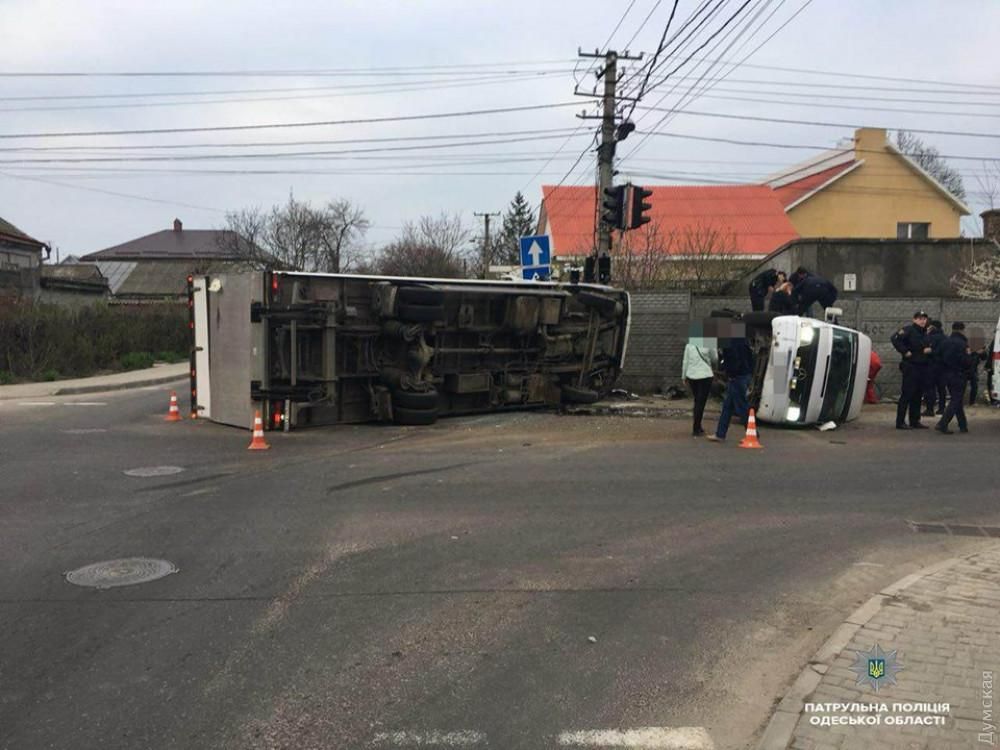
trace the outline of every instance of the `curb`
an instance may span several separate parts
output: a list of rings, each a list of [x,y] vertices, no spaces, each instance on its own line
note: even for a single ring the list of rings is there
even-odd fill
[[[52,395],[58,396],[65,395],[75,395],[108,391],[126,390],[169,383],[185,379],[184,375],[165,375],[141,380],[114,384],[99,384],[61,388],[55,391]]]
[[[33,388],[38,386],[47,385],[44,389],[40,387],[34,392],[25,393],[9,392],[5,393],[6,387],[0,388],[0,402],[18,399],[28,399],[126,390],[177,382],[184,380],[187,376],[185,372],[175,372],[171,374],[150,375],[141,379],[116,382],[97,382],[78,385],[60,387],[59,383],[43,384],[38,383],[30,384]],[[11,389],[22,389],[23,385],[12,385]],[[100,381],[101,375],[93,379]]]
[[[961,562],[964,558],[957,557],[947,559],[924,568],[899,580],[884,588],[853,612],[834,632],[809,661],[777,706],[757,746],[757,750],[786,750],[791,740],[806,700],[818,686],[833,662],[850,642],[856,633],[878,614],[886,602],[893,599],[902,591],[924,578],[947,569]]]

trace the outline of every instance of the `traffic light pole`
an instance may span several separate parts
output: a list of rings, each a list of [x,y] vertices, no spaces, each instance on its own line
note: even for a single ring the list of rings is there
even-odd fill
[[[616,125],[615,118],[618,99],[616,89],[618,81],[618,60],[640,60],[643,56],[631,57],[627,51],[621,57],[616,51],[608,50],[603,56],[605,60],[604,68],[597,75],[604,78],[604,89],[602,98],[601,139],[597,152],[598,159],[597,204],[597,241],[595,250],[598,281],[607,284],[610,280],[610,256],[612,244],[612,227],[602,219],[603,211],[602,207],[607,191],[613,187],[614,169],[614,160],[616,145]],[[601,57],[600,52],[586,53],[581,52],[580,57]],[[591,119],[585,115],[584,119]]]
[[[605,190],[613,186],[613,164],[615,149],[615,120],[617,69],[617,54],[613,51],[608,51],[605,58],[604,79],[604,91],[602,106],[601,142],[598,149],[598,174],[597,195],[599,201],[603,200]],[[611,229],[606,222],[598,220],[598,232],[597,253],[599,274],[601,267],[609,261],[602,263],[601,259],[610,257],[611,245]]]

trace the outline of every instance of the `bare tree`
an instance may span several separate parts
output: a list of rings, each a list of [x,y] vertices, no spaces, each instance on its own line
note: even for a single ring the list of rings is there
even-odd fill
[[[360,262],[362,251],[361,243],[370,225],[361,208],[353,205],[348,200],[340,199],[327,204],[323,217],[323,226],[319,238],[320,244],[316,259],[316,270],[335,273],[350,271]]]
[[[227,231],[220,235],[219,242],[228,252],[255,267],[268,266],[294,270],[337,272],[348,270],[359,258],[362,239],[370,225],[362,210],[345,200],[332,201],[322,208],[314,208],[308,201],[297,201],[291,194],[286,204],[274,206],[267,212],[255,207],[226,213]]]
[[[974,175],[979,189],[975,193],[983,204],[989,209],[997,208],[1000,203],[1000,162],[982,162],[982,172]]]
[[[735,233],[709,224],[698,224],[675,231],[664,231],[655,221],[637,231],[627,232],[613,251],[615,280],[626,289],[685,288],[704,293],[718,293],[741,276],[752,263],[738,252]]]
[[[242,260],[248,267],[257,268],[276,264],[263,249],[265,231],[268,217],[257,206],[226,212],[226,229],[218,235],[216,241],[222,251],[229,255]]]
[[[375,257],[373,268],[377,273],[395,276],[425,276],[447,278],[460,278],[465,276],[469,258],[465,248],[471,234],[458,215],[450,216],[442,214],[437,217],[425,216],[414,222],[406,222],[399,237],[381,249]]]
[[[918,137],[904,130],[899,130],[896,134],[896,144],[899,150],[915,162],[924,170],[931,175],[958,199],[964,201],[966,197],[966,193],[961,175],[958,171],[949,165],[936,148],[925,143]]]

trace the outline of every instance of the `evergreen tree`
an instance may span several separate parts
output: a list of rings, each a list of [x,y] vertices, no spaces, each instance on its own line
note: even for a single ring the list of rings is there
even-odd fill
[[[519,190],[510,204],[503,218],[500,232],[493,244],[492,253],[495,263],[509,265],[520,265],[519,237],[529,236],[534,234],[536,229],[536,220],[534,212],[524,195]]]

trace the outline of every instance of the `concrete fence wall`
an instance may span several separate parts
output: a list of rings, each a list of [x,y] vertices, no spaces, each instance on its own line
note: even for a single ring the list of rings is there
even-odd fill
[[[708,317],[712,309],[728,308],[741,311],[749,309],[746,297],[697,297],[682,291],[631,293],[632,323],[626,363],[620,386],[641,393],[658,392],[681,382],[681,364],[690,322]],[[970,343],[977,347],[992,339],[1000,312],[1000,301],[973,301],[948,298],[880,297],[848,297],[837,301],[844,312],[841,323],[869,335],[883,362],[883,369],[878,378],[884,396],[895,396],[899,390],[900,374],[898,368],[899,356],[889,342],[891,335],[902,325],[909,322],[917,309],[924,309],[934,318],[942,319],[948,331],[952,322],[960,320],[966,323]]]

